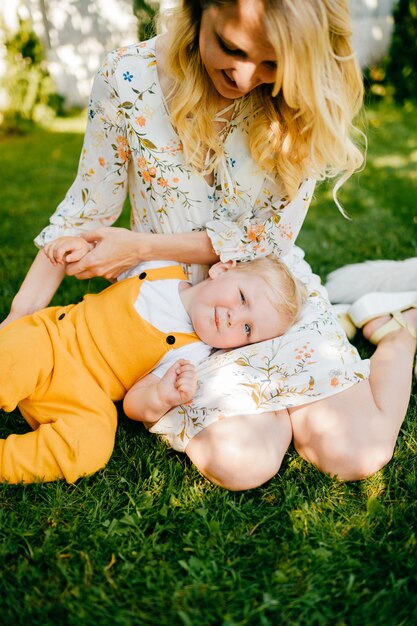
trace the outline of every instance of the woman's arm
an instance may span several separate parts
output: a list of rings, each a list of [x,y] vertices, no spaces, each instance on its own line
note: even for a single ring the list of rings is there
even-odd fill
[[[109,280],[113,280],[126,270],[142,261],[159,260],[169,260],[192,264],[212,264],[218,261],[219,257],[214,251],[210,240],[206,232],[193,232],[174,234],[161,234],[141,233],[122,228],[109,227],[83,233],[82,237],[87,241],[95,244],[94,249],[78,262],[67,264],[67,274],[76,276],[81,279],[90,278],[94,276],[102,276]]]
[[[58,288],[65,274],[65,268],[60,265],[54,267],[41,249],[37,255],[12,303],[10,313],[0,326],[1,327],[16,319],[32,313],[47,306]]]

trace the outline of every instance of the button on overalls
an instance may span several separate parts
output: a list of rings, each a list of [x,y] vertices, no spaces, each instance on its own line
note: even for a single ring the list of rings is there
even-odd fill
[[[140,378],[151,372],[167,351],[198,340],[196,334],[164,333],[141,318],[134,307],[143,280],[187,279],[179,265],[154,269],[112,285],[100,293],[87,295],[79,304],[62,307],[50,307],[15,321],[0,331],[0,407],[5,411],[13,411],[17,406],[34,431],[25,434],[11,435],[0,442],[0,481],[19,482],[48,481],[63,477],[71,483],[81,476],[95,472],[106,464],[113,450],[117,421],[117,412],[114,402],[122,399],[129,388]]]

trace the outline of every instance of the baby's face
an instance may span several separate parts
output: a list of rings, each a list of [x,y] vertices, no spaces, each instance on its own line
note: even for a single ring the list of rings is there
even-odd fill
[[[254,273],[231,269],[215,277],[208,279],[201,284],[197,297],[193,299],[190,314],[195,331],[204,342],[216,348],[228,348],[237,347],[273,338],[283,333],[285,329],[283,320],[279,313],[271,303],[272,294],[269,286],[263,279]]]

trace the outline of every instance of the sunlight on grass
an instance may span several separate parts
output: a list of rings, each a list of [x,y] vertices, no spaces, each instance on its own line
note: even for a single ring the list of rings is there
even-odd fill
[[[87,111],[80,111],[79,113],[66,117],[57,117],[47,121],[40,126],[49,132],[58,133],[69,133],[84,134],[87,120]]]
[[[409,166],[410,162],[417,162],[417,151],[408,155],[392,154],[378,157],[373,160],[373,166],[377,168],[384,168],[388,167],[393,168],[405,168]]]
[[[360,483],[361,487],[361,491],[369,498],[376,498],[382,495],[386,490],[386,480],[384,476],[384,472],[380,471],[373,476]]]

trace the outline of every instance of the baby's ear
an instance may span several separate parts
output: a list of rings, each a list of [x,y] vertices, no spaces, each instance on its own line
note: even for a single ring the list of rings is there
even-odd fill
[[[208,274],[209,274],[210,278],[214,279],[230,269],[234,268],[237,264],[235,260],[230,260],[226,262],[218,262],[210,267]]]

